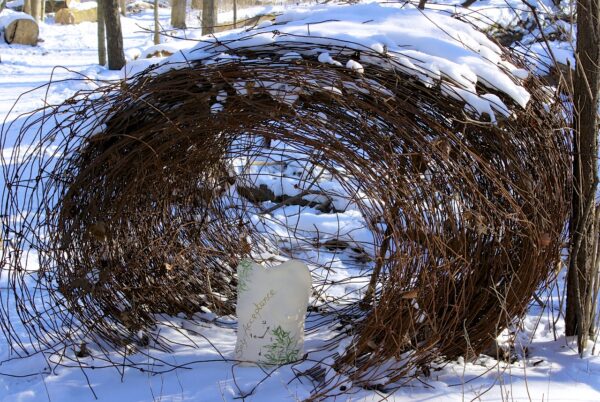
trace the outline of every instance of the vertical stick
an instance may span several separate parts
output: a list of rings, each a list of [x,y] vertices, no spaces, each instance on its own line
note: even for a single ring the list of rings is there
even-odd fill
[[[214,33],[214,30],[216,25],[215,4],[215,0],[203,0],[202,21],[202,34],[206,35]]]
[[[234,29],[237,28],[237,0],[233,0],[233,27]]]
[[[106,45],[105,36],[106,38],[105,29],[104,12],[102,4],[105,0],[97,0],[98,5],[97,12],[97,34],[98,50],[98,54],[99,64],[103,66],[106,65]]]
[[[362,305],[364,308],[368,308],[374,296],[375,291],[377,282],[379,278],[383,264],[385,260],[385,256],[389,248],[389,244],[391,237],[392,232],[390,224],[386,228],[383,241],[380,250],[378,258],[377,256],[376,264],[372,273],[368,287],[364,297],[362,301]]]
[[[158,9],[159,5],[158,0],[154,0],[154,28],[153,41],[156,46],[160,43],[160,34],[159,29],[160,31],[159,18],[159,14]]]

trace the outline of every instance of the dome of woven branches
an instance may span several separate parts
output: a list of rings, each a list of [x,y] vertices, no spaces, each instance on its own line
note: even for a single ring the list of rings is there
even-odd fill
[[[151,335],[158,321],[182,314],[192,320],[202,320],[200,313],[227,316],[235,313],[237,263],[244,257],[268,265],[291,258],[304,260],[312,270],[314,287],[309,310],[308,331],[326,327],[335,334],[321,349],[334,351],[341,339],[350,339],[332,355],[336,371],[364,384],[382,377],[394,382],[439,359],[478,355],[505,328],[525,311],[533,294],[555,271],[568,209],[569,145],[561,104],[533,77],[512,79],[530,96],[525,105],[495,87],[479,82],[475,92],[468,92],[449,76],[428,83],[421,68],[412,70],[388,52],[339,41],[319,44],[296,37],[267,44],[248,43],[249,37],[204,45],[200,57],[182,62],[181,57],[145,70],[122,83],[84,92],[40,117],[31,117],[21,136],[41,123],[55,125],[18,164],[3,166],[7,187],[2,196],[3,236],[12,242],[2,252],[22,318],[33,337],[47,348],[59,340],[77,343],[83,340],[114,348],[139,347],[141,332]],[[33,277],[38,296],[29,290],[26,250],[36,250],[40,267]],[[169,338],[149,335],[154,348],[169,348]]]

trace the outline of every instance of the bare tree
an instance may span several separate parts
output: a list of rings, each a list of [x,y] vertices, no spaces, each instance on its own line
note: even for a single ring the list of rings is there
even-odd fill
[[[42,16],[42,4],[43,0],[31,0],[30,2],[31,10],[30,15],[34,18],[36,22],[41,20]]]
[[[237,28],[237,0],[233,0],[233,27],[236,28]]]
[[[574,122],[573,194],[572,215],[570,223],[571,245],[567,283],[566,336],[578,335],[578,352],[582,354],[590,335],[594,332],[594,322],[598,289],[598,258],[599,248],[598,240],[600,208],[596,203],[596,194],[598,187],[598,141],[599,119],[598,113],[600,84],[600,0],[577,0],[577,34],[576,67],[573,86]]]
[[[101,0],[104,17],[107,43],[108,67],[111,70],[117,70],[122,68],[125,64],[125,60],[123,48],[123,41],[118,4],[118,0]]]
[[[214,33],[214,29],[217,23],[216,12],[216,0],[203,0],[202,19],[202,34],[205,35],[209,34]]]
[[[171,24],[174,28],[185,29],[186,27],[185,18],[186,20],[186,0],[173,0],[172,4],[171,15]]]
[[[103,8],[102,3],[107,0],[97,0],[98,7],[97,10],[97,32],[98,50],[98,54],[99,64],[103,66],[106,65],[106,45],[105,22]]]
[[[153,41],[155,45],[159,44],[160,42],[160,31],[159,14],[158,9],[159,5],[158,0],[154,0],[154,26]]]

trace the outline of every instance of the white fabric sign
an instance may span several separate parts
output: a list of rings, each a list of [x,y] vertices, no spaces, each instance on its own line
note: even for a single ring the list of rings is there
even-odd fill
[[[301,358],[303,353],[305,315],[312,286],[310,273],[306,265],[296,260],[290,260],[276,267],[266,268],[249,260],[242,260],[237,268],[238,278],[238,291],[237,306],[238,328],[235,355],[238,360],[263,364],[284,364]]]

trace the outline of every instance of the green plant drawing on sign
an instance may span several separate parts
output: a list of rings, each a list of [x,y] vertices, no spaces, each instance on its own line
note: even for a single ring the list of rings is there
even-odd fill
[[[273,337],[273,342],[265,347],[267,351],[265,354],[266,363],[271,364],[283,364],[292,362],[298,359],[299,349],[295,347],[298,345],[295,340],[290,336],[290,332],[283,330],[282,326],[277,326],[271,333]]]
[[[243,259],[238,265],[237,270],[238,282],[237,289],[238,293],[248,290],[248,282],[250,275],[252,271],[252,262],[247,259]]]

